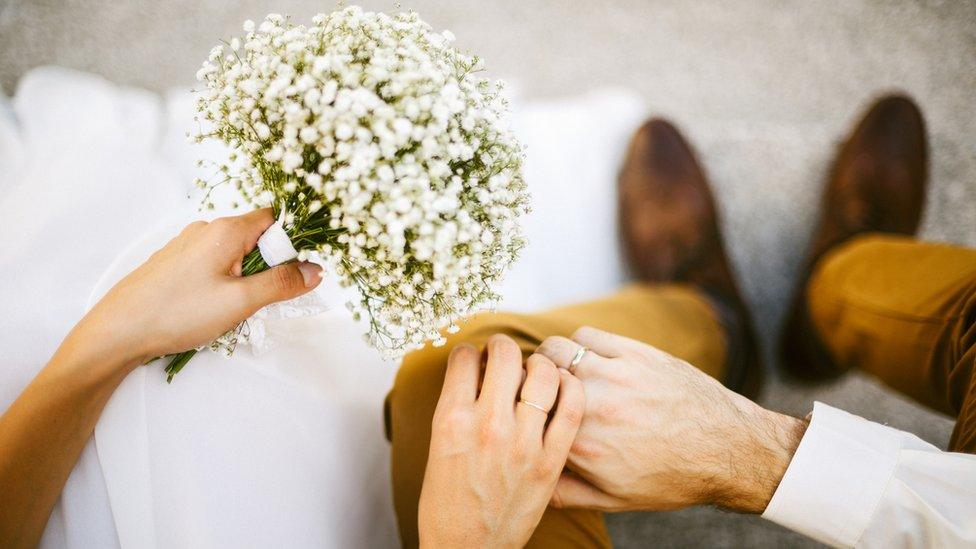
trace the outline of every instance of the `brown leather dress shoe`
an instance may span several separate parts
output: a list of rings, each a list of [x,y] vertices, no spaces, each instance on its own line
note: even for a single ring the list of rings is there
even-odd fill
[[[927,150],[924,120],[918,107],[908,97],[893,95],[881,98],[869,110],[841,149],[835,161],[830,180],[824,194],[821,218],[787,316],[780,348],[780,362],[785,371],[797,378],[810,381],[834,378],[843,373],[845,369],[833,363],[817,336],[806,306],[806,286],[818,260],[831,249],[856,235],[869,232],[885,232],[911,235],[917,231],[923,207],[927,176]]]
[[[761,388],[762,370],[756,340],[747,308],[740,295],[725,253],[711,191],[691,148],[674,127],[663,119],[652,119],[639,128],[632,140],[619,179],[619,205],[622,239],[630,266],[640,280],[656,283],[681,282],[693,284],[702,289],[714,306],[725,329],[728,343],[728,355],[723,384],[753,399]]]

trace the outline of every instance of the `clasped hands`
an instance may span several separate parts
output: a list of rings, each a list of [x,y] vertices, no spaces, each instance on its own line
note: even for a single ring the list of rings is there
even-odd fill
[[[570,337],[550,337],[522,364],[522,355],[514,340],[498,334],[489,341],[483,356],[467,344],[455,348],[450,357],[443,390],[433,418],[431,445],[419,510],[421,546],[522,546],[528,541],[547,505],[608,511],[676,509],[696,505],[715,505],[735,511],[761,513],[771,499],[806,429],[806,422],[761,408],[680,359],[640,342],[585,326]],[[567,369],[582,345],[589,349],[569,374]],[[520,399],[552,409],[551,418]]]

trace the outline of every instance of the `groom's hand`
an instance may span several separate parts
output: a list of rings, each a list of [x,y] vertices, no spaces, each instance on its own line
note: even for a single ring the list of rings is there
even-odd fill
[[[587,396],[585,417],[572,448],[568,465],[573,472],[562,475],[552,502],[557,507],[584,507],[611,511],[633,509],[664,510],[702,504],[717,505],[734,510],[757,513],[764,510],[784,474],[806,428],[805,421],[768,411],[730,390],[687,363],[649,345],[591,328],[581,328],[570,338],[550,337],[536,350],[561,367],[568,367],[581,345],[589,348],[574,373],[584,384]]]
[[[506,336],[495,335],[487,343],[487,365],[479,388],[483,357],[473,346],[463,344],[453,350],[449,359],[442,392],[434,414],[429,454],[419,506],[419,533],[421,547],[522,547],[528,541],[549,502],[582,417],[585,401],[581,382],[564,371],[558,370],[548,358],[535,354],[529,357],[523,370],[522,354],[515,342]]]
[[[311,263],[289,263],[246,278],[240,276],[243,257],[254,248],[259,237],[274,221],[270,209],[260,209],[241,216],[220,218],[210,222],[194,222],[111,289],[78,325],[69,338],[85,342],[85,346],[104,345],[102,355],[119,356],[129,363],[138,364],[154,357],[188,350],[213,340],[267,304],[295,297],[311,290],[321,282],[321,268]]]

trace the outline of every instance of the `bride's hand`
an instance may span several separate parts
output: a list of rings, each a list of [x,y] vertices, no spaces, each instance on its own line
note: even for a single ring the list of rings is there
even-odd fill
[[[111,289],[78,325],[71,336],[83,338],[89,346],[101,343],[112,348],[102,349],[102,354],[119,354],[126,362],[141,363],[154,357],[183,351],[206,344],[269,303],[296,297],[316,287],[321,282],[321,267],[310,263],[289,263],[252,276],[240,277],[242,258],[254,248],[259,237],[274,221],[270,208],[239,216],[219,218],[211,222],[194,222]]]
[[[132,368],[152,357],[187,350],[212,340],[266,304],[298,296],[321,283],[320,267],[304,263],[283,265],[253,276],[240,278],[242,260],[273,221],[270,210],[260,210],[245,215],[192,224],[118,284],[77,324],[42,370],[0,418],[0,538],[6,547],[36,547],[53,507],[80,452],[90,438],[98,417],[114,390]]]
[[[582,383],[541,355],[530,356],[523,371],[521,351],[514,341],[504,336],[495,336],[487,343],[487,366],[479,395],[480,353],[468,344],[454,348],[449,359],[442,392],[434,415],[429,455],[419,506],[420,545],[424,547],[521,547],[525,545],[545,511],[580,423],[585,403]],[[543,408],[539,409],[523,402],[518,403],[520,398]],[[549,424],[546,409],[554,410]]]

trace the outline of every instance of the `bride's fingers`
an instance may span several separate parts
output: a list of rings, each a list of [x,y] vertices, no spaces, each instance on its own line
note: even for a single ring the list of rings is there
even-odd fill
[[[550,360],[540,354],[533,354],[526,360],[526,369],[527,373],[521,391],[516,410],[516,422],[523,438],[528,442],[534,441],[536,445],[541,444],[543,431],[549,412],[554,407],[560,383],[558,369]]]
[[[243,290],[245,302],[249,304],[252,309],[257,309],[271,303],[294,298],[315,288],[322,280],[322,268],[314,263],[304,262],[293,262],[277,266],[251,276],[240,278],[235,281]]]
[[[244,240],[246,253],[253,249],[261,235],[275,222],[271,208],[261,208],[236,217],[241,223],[241,235]]]
[[[521,350],[515,341],[509,337],[502,334],[497,334],[490,337],[486,345],[487,357],[487,364],[479,401],[499,412],[506,410],[510,413],[521,383],[523,370]]]
[[[585,396],[582,382],[565,370],[559,370],[560,382],[555,411],[544,435],[544,450],[551,463],[557,463],[561,469],[565,463],[583,417],[585,409]]]
[[[477,397],[478,382],[480,375],[480,354],[476,348],[469,344],[464,343],[455,347],[450,354],[440,398],[440,403],[447,405],[470,405],[474,403]]]
[[[541,343],[536,352],[547,357],[558,367],[564,369],[569,369],[578,352],[583,346],[579,343],[561,336],[550,336]],[[580,360],[574,368],[572,373],[582,379],[586,379],[589,372],[598,367],[598,363],[606,359],[590,348],[585,352]]]
[[[275,222],[270,207],[253,211],[243,215],[218,218],[209,223],[204,224],[204,229],[213,237],[207,243],[216,247],[207,251],[221,260],[238,260],[254,249],[260,236]]]

